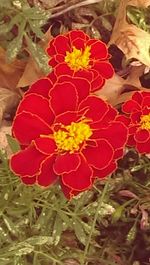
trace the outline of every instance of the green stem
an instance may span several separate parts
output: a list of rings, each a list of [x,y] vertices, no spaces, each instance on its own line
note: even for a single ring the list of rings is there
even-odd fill
[[[56,263],[57,264],[63,265],[63,263],[62,262],[47,254],[43,252],[39,251],[35,251],[33,252],[39,255],[41,255],[47,258],[47,259],[52,261]]]
[[[85,248],[82,261],[81,260],[81,265],[86,265],[85,261],[86,259],[86,258],[89,248],[92,236],[92,234],[93,234],[96,223],[98,217],[99,211],[102,205],[102,203],[108,190],[108,188],[110,181],[110,176],[109,176],[107,181],[104,187],[102,194],[99,199],[98,201],[98,205],[96,210],[94,218],[91,229]]]

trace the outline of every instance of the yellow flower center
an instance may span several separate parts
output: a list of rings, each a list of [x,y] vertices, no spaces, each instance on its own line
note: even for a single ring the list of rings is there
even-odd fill
[[[141,118],[140,123],[140,127],[143,129],[150,130],[150,113],[147,115],[142,115]]]
[[[91,55],[90,51],[91,47],[89,46],[87,46],[84,50],[84,51],[77,49],[74,47],[73,46],[73,51],[71,52],[66,52],[65,61],[69,66],[72,70],[77,71],[81,69],[85,69],[89,67],[90,55]]]
[[[81,146],[85,141],[89,139],[89,138],[92,134],[92,131],[89,125],[83,122],[77,122],[79,123],[72,122],[71,124],[66,126],[62,125],[61,124],[61,129],[57,130],[59,131],[54,132],[54,139],[57,146],[58,150],[63,151],[69,151],[70,153],[74,153],[74,152],[79,150]]]

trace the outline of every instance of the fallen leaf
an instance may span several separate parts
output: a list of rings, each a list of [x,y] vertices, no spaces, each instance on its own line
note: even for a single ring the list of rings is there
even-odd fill
[[[15,89],[18,82],[20,78],[23,73],[25,66],[26,62],[19,60],[15,59],[12,63],[8,63],[6,59],[6,54],[5,50],[1,47],[0,48],[0,87],[4,87],[10,89]]]
[[[150,34],[147,32],[143,30],[132,24],[129,24],[126,19],[126,9],[128,5],[145,8],[150,5],[150,0],[126,0],[128,1],[121,0],[120,5],[118,10],[118,14],[113,31],[109,44],[109,45],[114,44],[118,46],[123,52],[125,55],[127,60],[134,58],[138,60],[144,64],[148,66],[150,66],[150,55],[149,51],[150,43]]]
[[[129,84],[138,88],[141,88],[141,83],[139,78],[143,75],[145,69],[145,65],[141,65],[139,66],[132,66],[130,70],[130,73],[127,79],[126,80],[126,84]]]
[[[6,134],[12,135],[11,134],[11,126],[9,122],[5,121],[3,121],[0,128],[0,150],[3,150],[1,149],[5,150],[8,156],[8,159],[12,153],[12,152],[8,144]]]
[[[104,87],[99,90],[95,92],[95,94],[104,100],[105,100],[114,106],[115,106],[122,103],[131,98],[132,94],[136,91],[145,90],[143,91],[148,91],[150,90],[143,87],[142,88],[139,78],[143,73],[145,68],[144,64],[139,66],[135,66],[131,67],[130,72],[127,79],[124,79],[116,74],[110,79],[106,81]]]
[[[126,82],[125,80],[116,74],[111,78],[112,79],[107,80],[104,86],[100,90],[95,92],[95,94],[105,100],[106,100],[113,105],[115,105],[118,98],[123,91],[125,82]]]
[[[18,105],[19,99],[20,98],[18,94],[15,92],[5,88],[0,88],[0,124],[1,124],[4,113],[6,113],[7,111],[7,113],[11,112],[12,109]]]

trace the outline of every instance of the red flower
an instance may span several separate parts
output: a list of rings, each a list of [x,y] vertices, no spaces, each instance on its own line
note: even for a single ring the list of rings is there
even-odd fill
[[[101,41],[97,39],[90,39],[88,35],[86,35],[83,31],[77,30],[73,30],[68,33],[64,35],[60,35],[55,38],[51,41],[47,50],[48,54],[52,57],[49,63],[52,67],[55,67],[54,70],[57,76],[65,74],[73,76],[81,76],[89,80],[92,84],[92,91],[98,90],[104,85],[105,79],[110,79],[113,75],[114,71],[111,65],[108,61],[109,56],[108,51],[106,44]]]
[[[74,83],[64,82],[54,86],[49,93],[38,90],[39,94],[31,93],[32,91],[24,97],[18,108],[16,116],[13,125],[13,135],[17,138],[21,145],[25,146],[26,148],[13,155],[11,159],[10,165],[15,174],[20,176],[21,180],[27,184],[32,184],[36,183],[45,187],[50,185],[59,178],[64,194],[69,198],[91,187],[95,178],[104,178],[116,169],[116,162],[123,154],[123,148],[126,142],[127,136],[127,129],[124,124],[118,121],[118,116],[117,111],[100,99],[95,96],[87,96],[84,100],[77,89],[78,85]],[[43,78],[40,82],[46,82]]]
[[[150,153],[150,92],[135,92],[133,95],[131,100],[129,100],[123,104],[122,109],[123,111],[129,119],[129,134],[128,145],[136,148],[138,152],[142,154],[146,153]]]

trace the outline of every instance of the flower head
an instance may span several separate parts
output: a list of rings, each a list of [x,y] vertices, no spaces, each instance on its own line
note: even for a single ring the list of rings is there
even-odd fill
[[[104,85],[105,79],[110,79],[113,75],[114,71],[111,65],[108,61],[109,56],[108,51],[106,44],[99,40],[95,39],[90,39],[88,35],[86,35],[83,31],[79,30],[73,30],[68,33],[64,35],[60,35],[55,38],[51,41],[47,50],[48,54],[52,57],[48,63],[53,67],[55,72],[57,76],[65,74],[73,76],[80,76],[84,77],[89,80],[92,84],[92,91],[98,90]]]
[[[36,88],[40,83],[45,82],[45,79],[41,79],[33,85],[19,105],[13,124],[13,134],[19,142],[25,148],[12,156],[10,164],[12,169],[21,179],[25,184],[38,184],[45,187],[49,186],[54,182],[59,179],[63,191],[66,197],[70,198],[74,195],[91,187],[95,178],[104,178],[116,169],[116,162],[123,154],[123,149],[127,139],[127,128],[122,122],[118,121],[118,112],[101,99],[91,95],[87,95],[87,97],[83,98],[78,87],[79,83],[72,83],[66,82],[60,83],[56,83],[49,91],[45,89],[45,91],[38,89],[38,94],[36,93]]]
[[[142,154],[146,153],[150,153],[150,92],[135,92],[130,100],[129,100],[123,104],[122,109],[123,111],[129,119],[129,134],[128,145],[130,146],[134,146],[137,150],[138,152]]]

